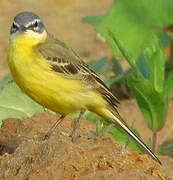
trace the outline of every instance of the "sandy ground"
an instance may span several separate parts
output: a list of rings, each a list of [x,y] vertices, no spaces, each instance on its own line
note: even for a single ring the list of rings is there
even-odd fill
[[[0,179],[5,180],[22,180],[26,179],[35,180],[49,180],[47,179],[56,180],[110,180],[138,180],[142,179],[157,180],[169,180],[173,179],[173,159],[165,156],[160,156],[163,165],[161,166],[147,155],[142,155],[128,149],[122,152],[119,150],[121,149],[120,145],[115,142],[110,135],[106,134],[100,138],[90,138],[78,137],[75,143],[72,142],[69,136],[74,122],[72,119],[66,118],[49,139],[44,141],[39,141],[38,137],[42,136],[47,131],[48,127],[56,121],[57,116],[44,113],[38,113],[31,118],[20,119],[9,119],[5,120],[1,129],[0,130],[0,145],[1,149],[0,164]],[[84,119],[83,120],[80,128],[78,131],[78,135],[88,133],[95,130],[95,126]]]

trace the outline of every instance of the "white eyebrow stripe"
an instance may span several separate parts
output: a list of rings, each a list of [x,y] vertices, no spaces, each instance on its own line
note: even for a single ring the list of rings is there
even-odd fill
[[[17,22],[13,21],[13,24],[19,28],[20,26]]]
[[[41,20],[39,19],[34,19],[33,21],[26,24],[25,27],[28,28],[28,27],[36,22],[41,22]]]

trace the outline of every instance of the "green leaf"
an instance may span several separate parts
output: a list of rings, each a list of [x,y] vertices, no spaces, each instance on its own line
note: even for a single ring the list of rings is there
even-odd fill
[[[168,34],[163,31],[160,31],[157,33],[163,47],[166,48],[167,46],[171,44],[172,40],[172,39]]]
[[[165,81],[164,88],[164,92],[165,96],[169,96],[171,92],[173,89],[173,70],[169,75],[167,80]]]
[[[131,69],[128,69],[124,71],[120,74],[119,75],[115,75],[111,77],[107,80],[104,81],[106,84],[107,85],[109,86],[120,81],[125,80],[126,75],[130,73],[131,71]]]
[[[89,111],[88,111],[84,114],[85,118],[94,123],[96,123],[99,118],[100,117],[96,114]]]
[[[137,66],[139,70],[143,76],[143,77],[148,78],[149,76],[149,70],[147,61],[144,55],[142,55],[144,54],[140,55],[138,59]]]
[[[113,49],[115,55],[121,55],[119,50],[113,43],[111,39],[108,34],[107,29],[114,33],[115,36],[121,41],[124,46],[128,48],[131,55],[132,55],[133,59],[137,59],[137,58],[141,53],[143,48],[149,46],[153,43],[152,36],[157,32],[170,25],[173,23],[173,0],[157,0],[157,2],[154,0],[135,0],[131,1],[127,0],[116,0],[113,4],[109,11],[104,15],[98,23],[92,23],[96,28],[99,33],[110,43]],[[87,22],[91,23],[91,19]]]
[[[12,75],[9,73],[5,75],[0,81],[0,93],[1,91],[5,86],[7,84],[12,81],[13,81]]]
[[[44,111],[43,107],[38,104],[31,99],[23,93],[21,91],[17,85],[13,82],[11,82],[7,84],[6,85],[3,89],[0,94],[0,121],[2,124],[2,120],[8,118],[16,118],[29,117],[39,111],[42,112]]]
[[[160,146],[158,149],[158,153],[164,155],[168,154],[168,153],[173,151],[173,140],[171,141],[165,146]]]
[[[119,60],[115,57],[112,58],[113,66],[113,70],[116,76],[117,76],[123,73],[123,69],[121,64]]]
[[[147,79],[142,78],[138,79],[132,76],[128,76],[127,78],[127,82],[133,96],[134,96],[137,101],[139,107],[146,121],[149,128],[153,131],[155,131],[161,129],[164,124],[164,121],[167,113],[168,105],[168,101],[165,97],[163,93],[160,93],[154,89],[152,82]]]
[[[122,142],[125,143],[129,142],[128,143],[128,147],[132,148],[132,149],[137,151],[139,152],[143,152],[143,149],[139,146],[138,145],[135,141],[134,141],[128,136],[123,132],[125,131],[123,131],[119,128],[115,126],[116,127],[113,127],[110,131],[111,135],[112,134],[116,141]],[[139,132],[138,134],[137,130],[132,129],[133,132],[139,137],[140,137]]]
[[[86,16],[82,18],[82,22],[91,24],[95,26],[99,25],[103,19],[105,17],[102,15],[89,15],[91,16]]]
[[[149,71],[149,78],[154,87],[156,91],[161,92],[163,91],[163,87],[165,72],[165,59],[166,59],[164,51],[160,44],[159,40],[155,35],[153,38],[153,45],[150,47],[146,48],[143,54],[144,54],[145,59],[146,59]]]
[[[146,145],[150,148],[152,148],[152,138],[149,138],[146,143]]]
[[[112,69],[107,63],[106,65],[107,61],[107,57],[102,57],[102,58],[91,61],[87,63],[91,69],[97,72],[98,73],[102,74],[108,72]]]
[[[136,67],[136,63],[134,59],[132,57],[128,51],[119,39],[108,29],[109,34],[112,39],[112,40],[114,44],[115,45],[116,45],[121,53],[125,59],[129,64],[133,70],[137,73],[138,73],[138,69]]]

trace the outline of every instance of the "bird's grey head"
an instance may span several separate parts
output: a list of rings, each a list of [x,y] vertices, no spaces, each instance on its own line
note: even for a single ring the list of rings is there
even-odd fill
[[[41,34],[45,29],[45,28],[39,16],[31,12],[22,12],[18,14],[17,14],[14,19],[11,29],[10,33],[11,35],[16,33],[17,32],[21,31],[25,32],[29,30],[30,30],[36,33],[40,33]]]

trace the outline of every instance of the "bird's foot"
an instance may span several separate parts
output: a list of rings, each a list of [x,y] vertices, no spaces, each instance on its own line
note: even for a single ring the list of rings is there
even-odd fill
[[[71,137],[71,141],[74,142],[76,141],[77,137],[78,136],[74,136],[76,135],[72,133],[68,136]]]
[[[90,131],[88,136],[88,134],[80,134],[80,137],[88,139],[90,139],[94,138],[98,136],[96,132],[94,131]]]
[[[49,139],[50,137],[50,135],[48,134],[43,135],[45,136],[37,137],[36,140],[40,141],[44,141]]]

